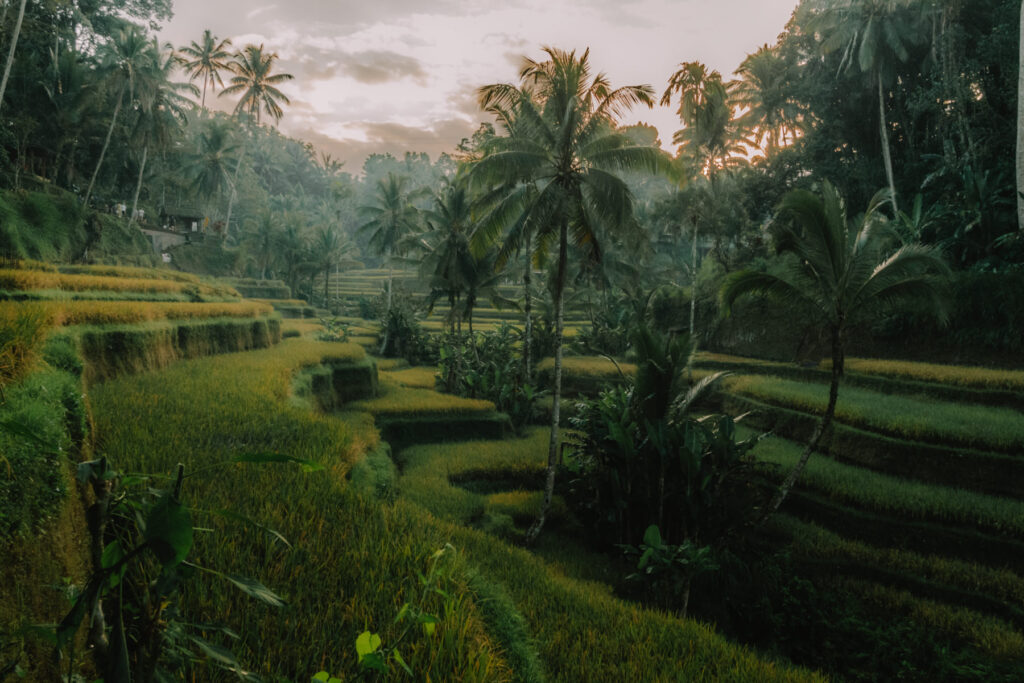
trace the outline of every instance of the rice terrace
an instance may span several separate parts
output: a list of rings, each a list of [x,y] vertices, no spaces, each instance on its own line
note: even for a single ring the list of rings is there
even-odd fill
[[[591,682],[702,681],[1024,681],[1024,4],[1007,0],[617,0],[250,4],[188,0],[2,0],[0,25],[0,682],[342,681]]]

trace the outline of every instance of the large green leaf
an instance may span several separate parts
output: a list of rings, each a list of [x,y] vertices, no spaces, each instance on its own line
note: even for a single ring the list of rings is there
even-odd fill
[[[193,544],[193,529],[189,510],[172,496],[171,492],[167,491],[162,493],[146,516],[144,538],[161,563],[166,567],[174,566],[181,563],[187,556]]]

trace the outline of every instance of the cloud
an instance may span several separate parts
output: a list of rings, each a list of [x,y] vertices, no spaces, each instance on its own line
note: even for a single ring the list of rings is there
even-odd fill
[[[273,10],[277,8],[277,5],[270,5],[266,6],[263,6],[252,10],[245,15],[247,20],[251,20],[257,16]]]
[[[388,50],[370,50],[356,53],[346,53],[339,55],[338,70],[364,84],[376,84],[408,78],[423,82],[427,76],[422,64],[417,59]]]

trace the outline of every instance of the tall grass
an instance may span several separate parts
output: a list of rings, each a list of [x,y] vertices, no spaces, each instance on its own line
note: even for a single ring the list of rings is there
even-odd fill
[[[42,343],[53,324],[53,316],[45,307],[37,304],[23,304],[16,306],[0,306],[0,390],[7,385],[20,379],[30,370],[41,349]]]
[[[463,398],[426,389],[409,387],[401,387],[384,381],[380,388],[380,397],[350,403],[351,409],[364,411],[381,416],[420,417],[466,415],[492,412],[496,409],[492,402],[483,400]]]
[[[192,291],[197,293],[221,297],[237,295],[236,291],[229,287],[209,285],[195,282],[166,279],[55,273],[37,270],[0,269],[0,289],[32,291],[37,290],[85,291],[103,290],[108,291],[154,293],[181,293]]]
[[[1024,501],[988,495],[965,490],[918,482],[880,473],[835,461],[826,457],[814,457],[809,460],[800,480],[801,485],[820,491],[841,502],[907,519],[934,521],[958,524],[1004,533],[1024,535]],[[776,437],[761,440],[752,451],[759,460],[779,465],[787,471],[795,465],[803,449],[801,445]],[[748,430],[740,430],[745,437],[752,433]]]
[[[1019,453],[1024,440],[1024,415],[1011,409],[946,402],[889,394],[848,386],[841,388],[835,414],[836,420],[845,424],[905,439],[1014,453]],[[773,404],[813,413],[823,413],[828,400],[828,387],[823,384],[804,383],[772,376],[746,375],[726,378],[723,383],[726,390]]]
[[[853,358],[848,358],[845,362],[846,369],[852,372],[881,375],[913,380],[946,384],[971,388],[984,389],[1009,390],[1013,391],[1024,390],[1024,371],[987,368],[983,367],[947,365],[905,361]],[[822,366],[828,370],[831,366],[831,361],[823,361]]]
[[[783,515],[773,518],[773,525],[785,531],[792,539],[792,545],[800,554],[816,558],[860,563],[902,573],[941,585],[956,586],[966,591],[980,592],[1013,605],[1024,605],[1024,578],[1011,571],[938,556],[923,555],[895,548],[881,548],[843,537],[816,525]]]
[[[914,622],[946,636],[955,642],[972,646],[982,652],[996,658],[1019,661],[1024,665],[1024,635],[1002,620],[981,614],[969,609],[957,607],[918,597],[907,591],[853,579],[845,579],[838,582],[842,588],[857,595],[862,601],[890,613],[896,612],[911,618]]]
[[[181,320],[223,317],[238,318],[254,318],[271,314],[273,310],[269,305],[249,302],[210,303],[109,301],[46,301],[32,304],[49,315],[54,325],[61,326],[94,324],[96,325],[134,323],[164,320]],[[12,315],[26,304],[19,302],[0,302],[0,320]]]
[[[436,382],[436,376],[437,370],[433,367],[412,367],[397,370],[383,371],[382,375],[382,379],[386,379],[405,387],[428,389],[434,389]]]
[[[387,508],[361,499],[345,488],[345,477],[355,460],[376,444],[377,436],[361,421],[313,414],[295,407],[288,402],[290,379],[298,368],[348,351],[346,346],[290,339],[275,349],[179,363],[163,371],[119,379],[97,387],[92,398],[103,453],[129,471],[168,472],[181,460],[193,476],[186,480],[185,494],[188,502],[203,511],[227,507],[280,531],[293,544],[287,548],[262,532],[225,526],[218,518],[197,512],[197,525],[213,530],[199,536],[195,553],[198,563],[258,578],[285,596],[289,606],[275,611],[245,599],[224,585],[198,578],[190,586],[184,608],[193,621],[224,621],[242,634],[241,657],[257,671],[274,679],[305,680],[321,668],[355,678],[358,670],[354,645],[357,634],[368,628],[394,640],[398,630],[391,624],[401,604],[417,592],[416,572],[423,570],[426,556],[449,539],[435,529],[425,529],[408,507]],[[486,631],[464,580],[455,576],[453,606],[432,640],[421,633],[402,645],[402,654],[419,676],[436,680],[509,681],[508,667]],[[307,474],[290,467],[231,467],[208,470],[238,453],[279,452],[323,463],[324,472]]]

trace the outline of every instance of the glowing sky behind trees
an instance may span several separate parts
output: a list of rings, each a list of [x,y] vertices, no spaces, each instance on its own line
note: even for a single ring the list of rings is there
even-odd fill
[[[367,153],[421,151],[435,157],[471,134],[486,117],[476,105],[475,89],[484,84],[516,81],[521,55],[541,59],[541,45],[580,50],[590,46],[592,64],[609,74],[612,85],[651,84],[660,95],[678,62],[700,60],[729,77],[747,53],[776,40],[794,9],[796,0],[598,0],[432,0],[428,3],[415,0],[285,0],[251,3],[238,0],[174,0],[175,17],[159,34],[177,46],[199,39],[204,29],[232,39],[236,47],[259,42],[280,55],[280,69],[297,77],[280,88],[292,99],[281,123],[282,132],[314,143],[318,149],[345,161],[347,171],[358,172]],[[625,122],[643,121],[656,126],[666,147],[679,124],[672,108],[636,108]],[[233,100],[207,96],[216,108],[231,109]]]

